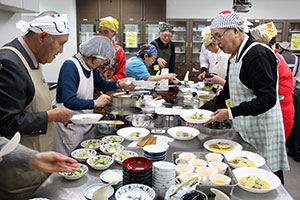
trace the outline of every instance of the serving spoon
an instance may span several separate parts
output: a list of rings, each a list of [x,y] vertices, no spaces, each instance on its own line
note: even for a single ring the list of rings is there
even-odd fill
[[[19,132],[17,132],[8,143],[6,143],[0,151],[0,157],[4,156],[4,155],[8,154],[14,150],[17,146],[19,144],[20,140],[21,137]]]
[[[107,187],[108,187],[112,185],[117,183],[119,181],[115,181],[111,182],[107,184],[96,190],[93,194],[92,200],[108,200]]]

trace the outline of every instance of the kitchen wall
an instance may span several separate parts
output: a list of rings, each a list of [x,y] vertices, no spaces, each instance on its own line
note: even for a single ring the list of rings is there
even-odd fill
[[[62,13],[67,14],[69,22],[71,32],[69,37],[69,41],[65,44],[63,53],[58,55],[52,63],[43,65],[42,67],[45,78],[48,82],[57,82],[58,73],[61,66],[64,61],[75,54],[77,50],[76,27],[76,0],[40,0],[40,11],[42,12],[48,10],[53,10]],[[0,46],[1,46],[17,37],[21,36],[23,34],[20,30],[16,29],[16,22],[22,19],[28,21],[33,18],[34,18],[36,14],[26,14],[9,12],[0,10],[0,31],[1,35],[0,40]]]
[[[178,0],[167,0],[167,9],[166,14],[167,18],[214,18],[220,11],[227,10],[232,10],[233,0]],[[240,15],[249,19],[300,19],[299,12],[300,4],[300,0],[247,0],[252,3],[252,7],[249,13],[245,14]]]

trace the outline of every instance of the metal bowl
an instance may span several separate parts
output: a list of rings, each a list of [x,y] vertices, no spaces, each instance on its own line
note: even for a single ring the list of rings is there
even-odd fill
[[[139,127],[148,127],[150,124],[153,118],[151,115],[147,114],[133,114],[135,115],[130,115],[126,116],[125,120],[126,119],[129,122],[130,126]]]
[[[115,131],[117,130],[117,125],[109,124],[96,124],[97,129],[100,134],[111,134]]]

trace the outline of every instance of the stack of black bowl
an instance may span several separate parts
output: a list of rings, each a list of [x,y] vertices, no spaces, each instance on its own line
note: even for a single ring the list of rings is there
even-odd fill
[[[146,185],[150,187],[152,187],[152,161],[146,158],[142,157],[132,157],[123,161],[123,185],[131,184],[133,183],[137,183]]]

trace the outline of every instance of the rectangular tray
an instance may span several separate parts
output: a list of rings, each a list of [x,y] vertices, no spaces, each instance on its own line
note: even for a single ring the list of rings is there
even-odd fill
[[[235,186],[237,186],[238,182],[231,169],[225,157],[223,155],[224,159],[223,162],[227,164],[228,166],[227,171],[226,169],[225,175],[229,176],[231,179],[231,181],[229,185],[220,186],[210,185],[204,185],[198,184],[196,188],[198,190],[200,190],[204,192],[205,194],[210,195],[214,195],[210,190],[210,188],[215,188],[221,191],[230,196],[232,195],[233,191]],[[206,160],[205,157],[206,154],[210,152],[191,152],[189,153],[194,153],[198,157],[196,158]],[[184,153],[182,152],[174,152],[172,155],[173,162],[176,164],[175,161],[178,157],[180,153]]]

